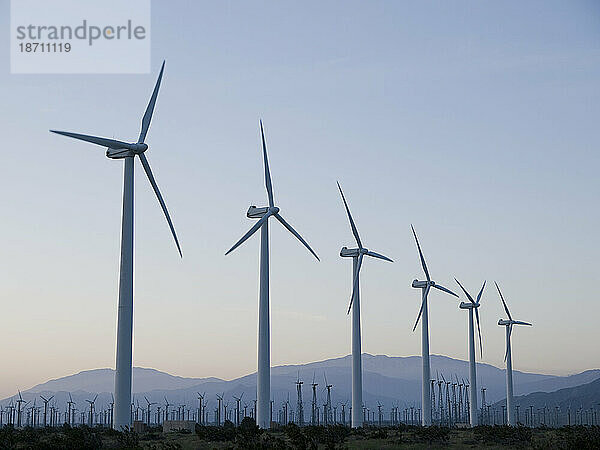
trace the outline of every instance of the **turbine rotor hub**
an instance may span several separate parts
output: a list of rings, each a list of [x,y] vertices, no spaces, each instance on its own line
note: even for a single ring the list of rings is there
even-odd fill
[[[274,215],[274,214],[278,214],[280,210],[280,209],[281,208],[273,206],[275,207],[269,207],[269,212]]]
[[[135,154],[140,154],[144,152],[148,149],[148,145],[144,143],[133,143],[135,144],[131,144],[130,148],[133,152]]]

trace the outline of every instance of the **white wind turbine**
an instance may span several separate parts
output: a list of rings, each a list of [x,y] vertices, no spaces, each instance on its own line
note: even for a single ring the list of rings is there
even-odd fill
[[[363,247],[358,232],[339,182],[338,186],[348,217],[352,231],[358,247],[350,249],[344,246],[340,252],[340,257],[351,257],[353,260],[353,283],[352,294],[347,314],[352,310],[352,411],[361,411],[363,406],[362,399],[362,365],[361,342],[360,298],[359,279],[362,262],[365,255],[391,262],[393,262],[390,258],[367,249]],[[363,418],[361,414],[354,413],[352,416],[352,427],[361,427],[363,424]]]
[[[507,416],[507,421],[509,426],[517,425],[514,416],[515,412],[513,406],[514,399],[513,394],[512,360],[511,341],[512,325],[524,325],[531,326],[533,324],[521,321],[513,320],[502,294],[497,283],[495,282],[496,287],[500,296],[505,311],[509,319],[507,320],[499,319],[498,325],[505,326],[506,332],[506,350],[505,354],[506,370],[507,396],[506,400]]]
[[[136,143],[129,143],[117,140],[62,131],[50,130],[51,132],[92,143],[103,147],[107,147],[106,156],[111,159],[124,159],[123,203],[122,218],[120,268],[118,311],[115,387],[115,405],[114,427],[119,430],[124,427],[129,427],[131,419],[130,414],[132,375],[133,298],[134,222],[134,159],[137,155],[162,208],[181,257],[181,249],[171,219],[144,152],[148,149],[145,139],[149,128],[163,74],[165,62],[164,60],[151,97],[143,117],[139,137]]]
[[[261,232],[260,264],[259,313],[258,336],[257,399],[256,424],[262,428],[270,428],[270,329],[269,306],[269,246],[268,219],[273,216],[291,233],[319,260],[316,254],[309,245],[279,213],[280,208],[275,207],[262,120],[260,121],[265,179],[265,184],[268,197],[269,207],[250,206],[247,212],[247,217],[253,219],[259,219],[257,223],[232,247],[227,251],[226,255],[233,251],[249,238],[260,228]]]
[[[480,306],[480,300],[486,284],[484,281],[475,301],[459,281],[455,277],[455,280],[459,285],[467,297],[470,302],[461,302],[459,308],[469,310],[468,320],[469,336],[468,346],[469,350],[470,374],[470,405],[475,405],[470,408],[470,423],[472,427],[478,425],[477,396],[476,371],[475,346],[474,330],[473,311],[475,312],[480,345],[480,353],[482,357],[482,341],[480,327],[480,321],[478,309]]]
[[[432,287],[458,297],[455,293],[431,280],[417,236],[413,226],[411,227],[419,253],[422,266],[426,277],[426,281],[413,280],[412,285],[413,288],[418,288],[422,290],[422,301],[420,310],[416,321],[412,331],[415,330],[422,315],[421,327],[422,333],[422,414],[422,425],[427,426],[431,425],[432,421],[431,399],[430,388],[430,363],[429,342],[428,319],[428,293]]]

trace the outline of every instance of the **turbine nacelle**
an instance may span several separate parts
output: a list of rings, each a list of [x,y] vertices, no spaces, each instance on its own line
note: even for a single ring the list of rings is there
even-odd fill
[[[257,207],[253,205],[251,205],[248,210],[247,213],[247,217],[250,218],[255,219],[259,219],[269,212],[270,207]]]
[[[128,144],[122,148],[114,149],[116,148],[107,148],[106,156],[111,159],[122,159],[127,157],[131,157],[142,154],[148,149],[148,145],[144,143],[132,143]]]
[[[505,326],[512,325],[521,325],[532,326],[532,324],[527,322],[516,320],[509,320],[499,319],[498,324],[499,325]]]
[[[275,206],[271,207],[262,207],[250,206],[247,212],[247,217],[256,219],[256,218],[260,219],[266,215],[272,216],[277,214],[280,212],[280,208]]]
[[[433,281],[420,281],[416,279],[414,281],[413,279],[412,286],[414,288],[420,288],[422,289],[427,287],[430,286],[432,287],[435,286],[435,282]]]
[[[350,249],[344,246],[341,250],[340,252],[340,256],[343,257],[357,257],[361,254],[361,249],[357,248],[352,248]]]
[[[461,302],[459,306],[460,309],[475,309],[479,307],[481,305],[477,303],[476,304],[469,302]]]

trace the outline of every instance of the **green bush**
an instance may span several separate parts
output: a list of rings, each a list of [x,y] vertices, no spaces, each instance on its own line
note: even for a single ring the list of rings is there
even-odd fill
[[[566,426],[556,430],[554,434],[553,445],[557,448],[569,450],[585,450],[600,449],[600,427],[596,426]]]
[[[435,445],[447,444],[449,440],[450,429],[449,428],[434,426],[428,427],[412,427],[410,432],[415,442],[420,443],[427,443],[428,445],[437,444]]]
[[[476,441],[483,443],[491,443],[514,446],[522,446],[531,445],[533,437],[532,429],[524,426],[513,427],[504,425],[497,425],[493,426],[480,426],[473,428]]]
[[[234,426],[233,428],[229,427],[207,426],[196,425],[195,429],[196,433],[200,440],[218,442],[222,442],[233,441],[236,436],[236,432]]]

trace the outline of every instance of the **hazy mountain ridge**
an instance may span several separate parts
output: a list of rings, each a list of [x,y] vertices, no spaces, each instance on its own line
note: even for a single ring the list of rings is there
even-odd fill
[[[244,392],[244,400],[249,403],[255,398],[256,372],[231,380],[223,380],[215,377],[201,378],[189,378],[176,376],[153,369],[135,367],[133,374],[134,403],[140,400],[140,405],[145,405],[144,395],[151,401],[163,404],[165,395],[171,403],[197,405],[198,392],[206,392],[210,407],[214,407],[216,393],[225,393],[226,399]],[[421,356],[396,357],[363,354],[363,383],[365,404],[374,405],[379,401],[387,407],[394,405],[405,406],[420,404],[421,388]],[[294,405],[296,400],[295,382],[299,374],[303,382],[303,399],[306,404],[312,399],[311,383],[314,375],[317,386],[318,401],[321,402],[324,394],[324,373],[332,387],[332,399],[334,403],[351,402],[351,355],[303,364],[277,366],[272,368],[271,377],[272,397],[278,405],[289,398]],[[65,402],[70,391],[75,402],[85,404],[85,400],[99,393],[98,404],[106,404],[110,401],[114,383],[114,370],[105,368],[82,371],[76,374],[48,381],[23,392],[23,398],[29,400],[38,395],[54,395],[59,404]],[[538,391],[552,391],[586,383],[600,376],[600,370],[596,369],[565,377],[514,371],[515,395],[529,394]],[[482,362],[478,367],[478,388],[485,387],[488,403],[502,400],[505,395],[505,370]],[[432,378],[436,378],[438,373],[448,379],[457,375],[459,379],[468,379],[468,361],[455,359],[440,355],[431,355]],[[0,404],[6,404],[10,399],[0,400]]]
[[[600,375],[598,375],[594,381],[577,386],[560,389],[553,392],[534,392],[527,395],[515,397],[515,403],[523,405],[527,408],[531,405],[534,409],[543,408],[544,406],[552,408],[558,406],[562,414],[565,414],[569,407],[573,412],[579,408],[588,409],[597,407],[600,402]],[[506,400],[502,400],[496,404],[499,407],[506,404]],[[589,371],[587,371],[577,375],[580,375]]]
[[[77,391],[82,390],[88,392],[111,392],[114,387],[114,369],[106,368],[85,370],[75,374],[48,381],[35,386],[25,392]],[[154,390],[161,386],[170,389],[175,389],[186,388],[203,382],[212,381],[224,381],[215,377],[203,378],[189,378],[171,375],[152,368],[147,368],[135,367],[133,371],[133,384],[136,392],[142,392]]]

